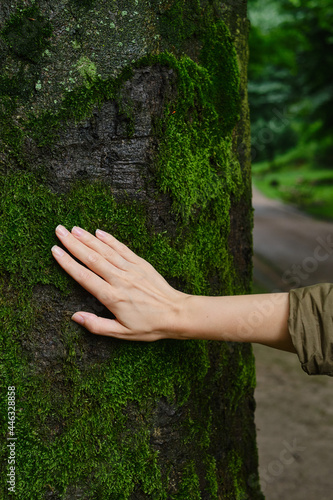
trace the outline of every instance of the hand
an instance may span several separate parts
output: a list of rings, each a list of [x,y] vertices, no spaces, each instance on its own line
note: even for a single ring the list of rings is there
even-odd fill
[[[96,237],[81,228],[75,227],[70,232],[62,226],[57,226],[56,233],[62,244],[78,259],[87,267],[82,266],[60,248],[55,245],[52,249],[53,255],[62,268],[82,286],[93,295],[115,315],[116,319],[110,319],[99,317],[91,313],[80,311],[73,314],[72,319],[86,328],[92,333],[130,340],[143,341],[153,341],[165,338],[181,338],[179,325],[182,309],[182,304],[188,296],[172,288],[160,274],[146,261],[135,254],[127,247],[109,234],[99,230],[96,231]]]

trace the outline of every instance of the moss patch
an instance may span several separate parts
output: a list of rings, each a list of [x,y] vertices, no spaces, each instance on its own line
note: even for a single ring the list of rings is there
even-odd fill
[[[72,280],[55,265],[49,250],[56,241],[54,228],[60,219],[69,227],[77,223],[90,231],[101,226],[115,235],[149,260],[168,278],[188,276],[189,283],[196,283],[198,271],[190,260],[188,264],[178,245],[171,243],[165,235],[154,234],[147,228],[144,208],[134,203],[117,205],[106,186],[78,184],[70,194],[65,196],[53,196],[33,174],[23,172],[1,178],[1,190],[4,195],[1,206],[2,248],[0,265],[3,271],[2,312],[4,329],[1,341],[2,365],[6,367],[2,386],[16,385],[20,409],[17,421],[18,436],[19,470],[17,496],[21,498],[51,489],[65,496],[68,483],[79,486],[92,472],[94,463],[98,463],[98,477],[94,478],[94,494],[100,495],[106,490],[113,493],[116,498],[128,498],[135,484],[141,483],[144,492],[162,497],[162,481],[156,455],[149,446],[149,417],[157,397],[165,397],[181,406],[189,397],[193,386],[204,379],[209,366],[207,346],[206,342],[161,342],[157,345],[138,345],[113,341],[114,354],[111,361],[82,370],[80,362],[82,338],[76,325],[66,323],[58,333],[66,351],[60,382],[50,373],[42,379],[31,372],[28,358],[19,354],[21,342],[28,338],[34,343],[34,328],[40,305],[32,301],[31,290],[38,284],[55,286],[68,297],[73,293]],[[195,442],[205,449],[209,443],[209,425],[204,417],[199,426],[190,421],[184,432],[190,449]],[[136,403],[135,419],[144,414],[145,424],[141,421],[129,431],[124,410],[131,401]],[[185,499],[189,487],[196,488],[192,481],[183,479],[181,490]],[[92,438],[82,440],[77,438],[84,435]],[[61,387],[66,381],[66,393]],[[185,467],[184,478],[189,476]],[[13,294],[13,302],[7,300]]]
[[[190,499],[197,500],[201,500],[200,487],[199,482],[199,478],[195,470],[195,466],[194,462],[189,462],[184,469],[182,475],[182,479],[180,485],[179,490],[176,495],[171,497],[174,500],[186,500]]]
[[[151,446],[150,425],[156,402],[163,398],[178,408],[186,408],[186,417],[183,422],[184,446],[188,454],[182,470],[182,479],[174,498],[201,498],[201,491],[206,490],[212,499],[217,497],[217,466],[211,451],[212,414],[210,410],[211,396],[205,398],[206,406],[200,413],[206,381],[211,365],[210,344],[205,342],[160,342],[154,345],[132,344],[104,338],[104,349],[110,351],[110,359],[83,364],[85,344],[90,334],[68,320],[68,313],[62,309],[62,321],[56,324],[54,333],[62,347],[63,362],[60,371],[47,370],[42,378],[35,369],[37,361],[20,351],[23,343],[39,344],[37,319],[48,314],[34,298],[33,292],[36,286],[50,287],[54,294],[71,300],[78,291],[71,279],[55,264],[49,249],[57,242],[53,229],[60,222],[68,227],[78,225],[92,232],[98,227],[111,233],[153,264],[168,280],[182,280],[186,292],[200,294],[220,294],[243,293],[228,247],[230,199],[241,196],[243,188],[240,166],[232,150],[232,133],[239,116],[239,74],[235,52],[227,28],[214,15],[214,2],[205,2],[201,17],[199,1],[187,19],[187,2],[174,2],[168,11],[165,2],[154,3],[161,12],[161,37],[169,44],[165,28],[169,13],[175,21],[173,35],[176,45],[173,54],[171,50],[143,58],[123,70],[117,79],[101,80],[91,59],[79,59],[86,84],[66,93],[57,113],[46,110],[17,116],[16,112],[25,100],[19,89],[3,101],[0,116],[3,125],[2,140],[11,163],[2,164],[0,182],[1,200],[0,223],[2,228],[0,266],[2,274],[1,315],[4,326],[1,332],[2,387],[16,385],[18,406],[17,419],[17,498],[40,498],[47,493],[70,499],[75,493],[87,498],[127,500],[138,484],[145,494],[157,499],[168,499],[168,476],[160,467],[158,455]],[[172,239],[167,233],[156,233],[151,226],[145,205],[125,200],[120,203],[112,197],[109,187],[98,183],[76,183],[67,195],[54,195],[47,187],[42,172],[34,172],[24,151],[25,140],[32,140],[39,146],[53,147],[58,131],[69,121],[79,122],[91,115],[93,109],[109,99],[118,100],[121,109],[130,119],[132,110],[121,102],[121,86],[134,75],[134,69],[155,64],[167,66],[177,74],[177,95],[166,103],[162,118],[154,124],[154,132],[159,144],[155,165],[158,190],[171,196],[178,229]],[[231,413],[253,389],[253,358],[239,356],[233,365],[229,363],[233,351],[221,345],[219,355],[223,365],[220,372],[215,371],[214,385],[223,379],[233,380],[225,396]],[[196,61],[181,53],[184,45],[194,37],[198,38],[200,56]],[[2,79],[2,91],[5,96],[9,81]],[[5,401],[1,402],[1,414],[6,415]],[[199,484],[202,469],[206,484]],[[6,423],[1,428],[2,437],[6,436]],[[6,447],[1,445],[2,456],[6,456]],[[4,464],[2,478],[6,477]]]
[[[128,498],[135,485],[139,483],[147,494],[162,491],[160,472],[157,465],[157,457],[149,445],[149,415],[154,407],[155,399],[163,396],[183,405],[191,391],[192,384],[204,377],[209,367],[205,343],[188,342],[183,345],[176,342],[161,342],[157,345],[131,344],[113,341],[114,352],[111,363],[97,364],[83,370],[80,366],[80,336],[75,324],[67,324],[58,333],[67,351],[60,381],[50,373],[42,379],[32,372],[27,358],[18,353],[20,344],[28,338],[34,343],[34,326],[40,305],[31,300],[31,289],[37,284],[52,284],[68,296],[73,292],[71,280],[53,263],[49,248],[55,243],[54,228],[60,218],[69,228],[75,222],[89,230],[98,226],[112,232],[124,241],[138,242],[134,249],[149,258],[166,276],[178,275],[179,269],[176,264],[179,255],[161,235],[152,235],[146,226],[143,208],[134,204],[117,206],[106,186],[98,185],[78,185],[69,195],[61,197],[52,194],[30,174],[19,173],[2,179],[1,189],[3,193],[1,227],[5,230],[2,238],[1,267],[5,271],[2,294],[2,317],[4,328],[1,340],[1,364],[6,367],[2,382],[3,386],[16,385],[20,408],[17,421],[18,451],[18,483],[17,494],[19,498],[33,497],[50,488],[65,496],[68,481],[77,485],[91,475],[98,461],[98,472],[94,473],[94,494],[102,496],[103,490],[113,494],[115,498]],[[128,415],[123,412],[130,402],[135,402],[134,418],[139,420],[131,422],[131,430],[127,429]],[[61,390],[65,375],[66,393]],[[13,302],[6,300],[13,293]],[[78,436],[87,436],[82,441]],[[5,436],[5,425],[2,430]]]
[[[5,24],[4,28],[1,31],[0,35],[13,53],[20,58],[33,63],[37,63],[44,51],[50,46],[49,39],[52,33],[52,26],[50,22],[42,16],[37,5],[26,8],[22,4]]]
[[[97,71],[96,64],[90,60],[87,56],[82,56],[77,63],[76,67],[78,71],[81,75],[85,81],[86,86],[89,87],[96,78],[96,73]]]
[[[229,455],[229,461],[228,459],[229,466],[228,471],[232,479],[233,484],[234,488],[234,492],[229,495],[230,500],[247,500],[248,496],[246,492],[246,485],[243,479],[242,474],[243,467],[242,460],[241,456],[233,451],[231,451]]]

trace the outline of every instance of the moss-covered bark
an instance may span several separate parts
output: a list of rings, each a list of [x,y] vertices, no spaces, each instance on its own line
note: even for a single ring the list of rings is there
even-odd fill
[[[103,306],[66,276],[51,258],[50,249],[55,242],[54,229],[57,224],[79,225],[93,232],[97,227],[109,231],[154,265],[175,287],[194,294],[233,294],[249,292],[251,277],[251,217],[247,99],[246,94],[247,35],[246,2],[203,0],[83,0],[28,1],[4,0],[1,5],[0,74],[1,294],[1,486],[4,498],[9,497],[6,480],[8,452],[7,386],[16,386],[16,496],[20,499],[239,499],[262,499],[257,479],[253,389],[255,384],[253,356],[249,345],[196,341],[163,341],[153,344],[128,343],[91,335],[69,320],[78,308],[108,316]]]

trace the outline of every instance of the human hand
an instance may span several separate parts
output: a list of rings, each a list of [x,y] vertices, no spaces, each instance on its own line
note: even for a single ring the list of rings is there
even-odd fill
[[[53,255],[62,268],[84,288],[93,295],[115,315],[116,319],[103,318],[91,313],[79,311],[73,315],[72,319],[86,328],[92,333],[130,340],[143,341],[153,341],[165,338],[181,338],[181,329],[182,305],[189,296],[172,288],[162,276],[146,261],[138,256],[127,247],[111,235],[100,230],[96,230],[96,237],[81,228],[75,227],[70,232],[62,226],[57,226],[56,233],[61,242],[69,251],[87,267],[81,265],[59,247],[52,247]]]

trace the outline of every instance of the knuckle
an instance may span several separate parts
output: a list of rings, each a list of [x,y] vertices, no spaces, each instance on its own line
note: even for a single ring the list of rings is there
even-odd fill
[[[120,242],[119,241],[118,246],[119,252],[124,253],[126,253],[128,250],[127,246],[124,244]]]
[[[108,249],[106,257],[107,257],[107,259],[111,260],[114,256],[115,255],[115,251],[112,249]]]
[[[151,264],[141,257],[138,256],[138,263],[143,267],[141,268],[148,269],[146,268],[151,269],[153,266]]]
[[[108,253],[107,260],[114,265],[119,266],[121,266],[121,268],[126,267],[126,262],[121,255],[121,253],[113,249],[110,249]]]
[[[125,271],[129,269],[129,265],[128,261],[127,261],[122,257],[120,256],[119,260],[117,264],[119,266],[120,270],[121,270]]]
[[[99,258],[97,255],[98,254],[90,253],[92,254],[88,254],[87,259],[88,263],[93,264],[98,262]]]
[[[138,256],[128,248],[125,244],[121,243],[120,244],[120,248],[119,253],[125,257],[126,258],[130,258],[132,259]]]
[[[89,330],[91,333],[95,334],[99,334],[100,332],[100,331],[97,324],[94,323],[90,325]]]
[[[78,272],[77,281],[81,283],[86,282],[89,280],[90,276],[89,271],[85,269],[80,269]]]
[[[112,302],[111,294],[107,291],[101,291],[99,297],[99,301],[104,304],[111,302]]]

